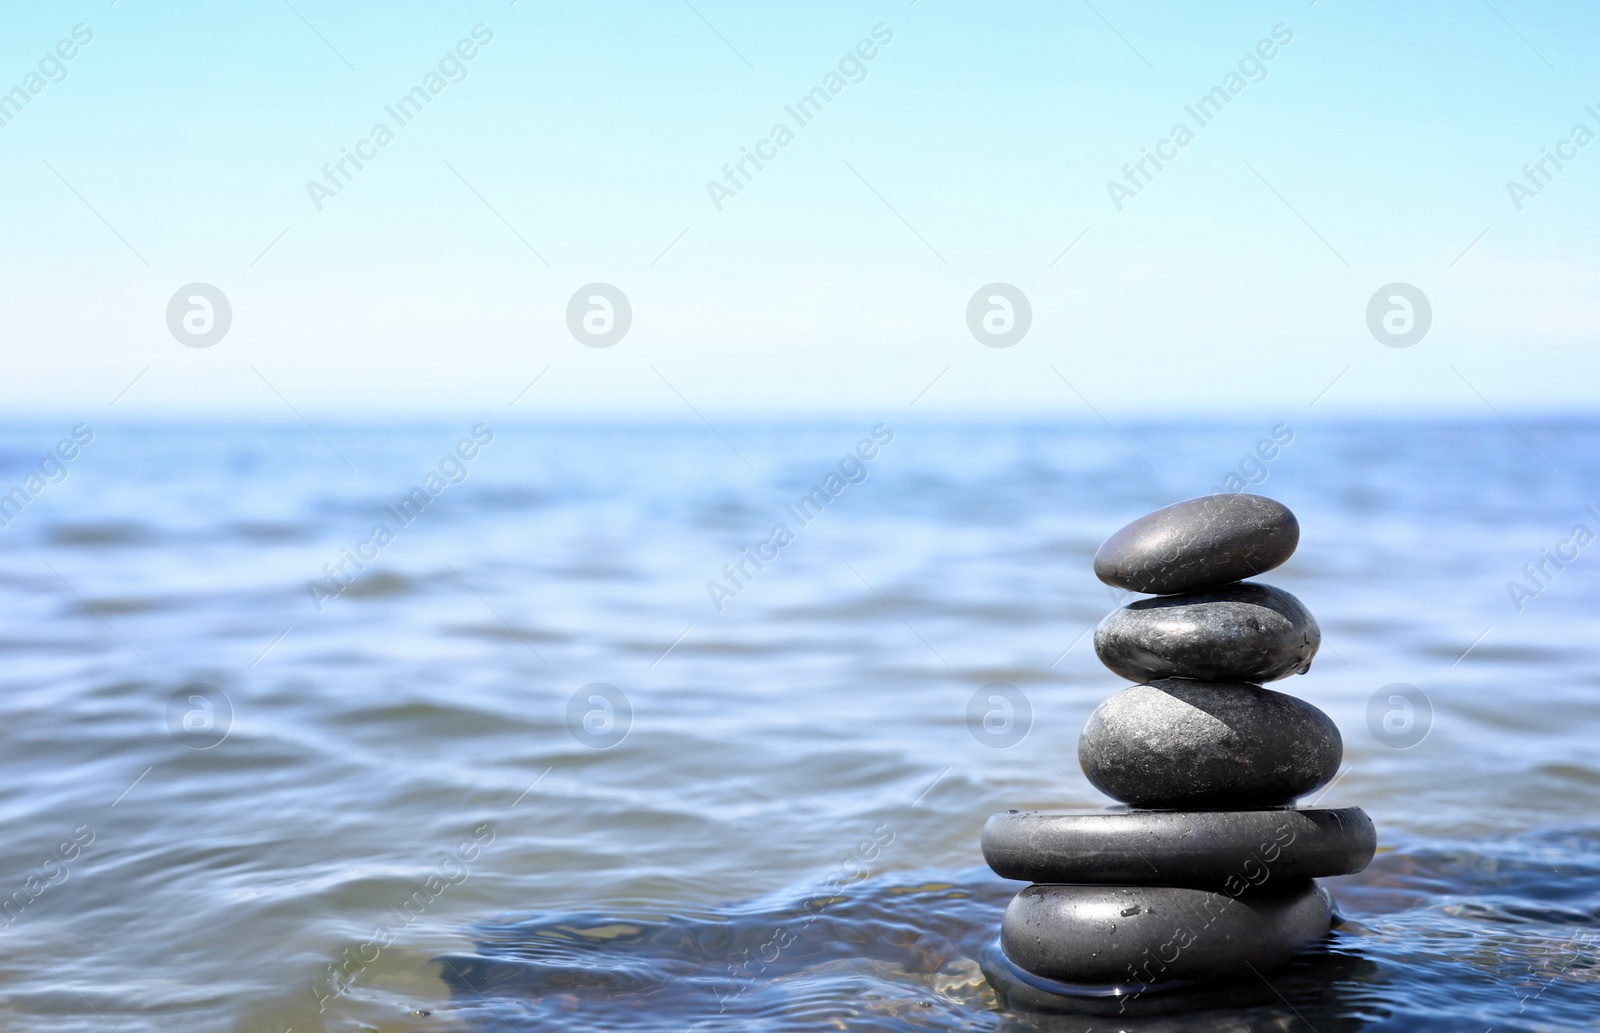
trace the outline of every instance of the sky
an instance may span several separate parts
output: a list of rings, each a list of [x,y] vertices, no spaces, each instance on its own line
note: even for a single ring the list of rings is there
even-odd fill
[[[1600,245],[1595,236],[1600,159],[1600,10],[1574,3],[1139,3],[1111,0],[956,5],[935,0],[759,5],[706,0],[608,4],[259,2],[247,4],[96,2],[13,6],[1,44],[0,139],[0,405],[9,413],[404,415],[511,406],[528,416],[802,415],[864,410],[993,417],[1338,412],[1505,414],[1588,411],[1600,389]],[[624,327],[600,297],[627,299]],[[217,334],[215,291],[232,315]]]

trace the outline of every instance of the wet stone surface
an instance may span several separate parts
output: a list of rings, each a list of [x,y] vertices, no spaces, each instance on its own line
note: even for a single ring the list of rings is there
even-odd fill
[[[1099,659],[1114,672],[1136,682],[1172,677],[1257,683],[1276,680],[1308,669],[1321,643],[1321,630],[1307,608],[1292,594],[1269,585],[1246,582],[1209,590],[1140,600],[1107,615],[1095,631],[1094,644]]]
[[[1050,883],[1205,885],[1235,890],[1276,880],[1296,880],[1352,874],[1364,870],[1375,853],[1376,841],[1372,820],[1358,807],[1332,809],[1273,809],[1238,811],[1091,811],[1069,812],[1007,811],[989,817],[981,837],[984,856],[992,870],[1004,878]]]
[[[1141,517],[1116,532],[1101,545],[1094,559],[1095,574],[1105,583],[1136,592],[1166,594],[1218,587],[1272,570],[1290,557],[1299,542],[1299,525],[1291,511],[1275,500],[1248,494],[1212,495],[1177,503]]]
[[[1090,716],[1077,745],[1081,767],[1092,784],[1114,798],[1139,807],[1197,809],[1243,809],[1283,805],[1327,783],[1336,774],[1342,755],[1342,737],[1330,717],[1308,702],[1254,684],[1166,679],[1128,688],[1102,703]]]
[[[1253,967],[1264,973],[1328,934],[1332,920],[1331,899],[1312,881],[1272,883],[1234,895],[1226,891],[1189,887],[1149,886],[1031,885],[1019,893],[1006,908],[999,942],[1008,958],[1024,970],[1049,979],[1078,984],[1114,984],[1134,987],[1171,981],[1232,977]]]

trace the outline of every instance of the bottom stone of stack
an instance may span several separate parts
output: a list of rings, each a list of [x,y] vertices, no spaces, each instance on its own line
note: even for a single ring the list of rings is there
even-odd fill
[[[1318,884],[1307,880],[1266,884],[1236,896],[1224,890],[1173,886],[1120,886],[1041,884],[1026,887],[1006,908],[999,943],[1011,963],[1043,979],[1080,986],[1144,988],[1166,983],[1231,978],[1277,967],[1328,933],[1332,922],[1332,900]]]
[[[1281,1033],[1306,1029],[1300,1014],[1361,1014],[1367,1001],[1360,987],[1370,986],[1373,962],[1355,955],[1313,949],[1262,979],[1247,971],[1239,978],[1129,986],[1093,986],[1065,984],[1028,973],[1007,958],[996,936],[979,951],[977,961],[1000,1006],[1012,1012],[1063,1014],[1081,1018],[1069,1024],[1041,1024],[1041,1028],[1068,1032],[1119,1030],[1129,1033],[1170,1033],[1200,1029],[1238,1033]],[[1114,1018],[1109,1023],[1088,1020],[1095,1016]],[[1017,1029],[1034,1029],[1033,1025],[1018,1025]]]

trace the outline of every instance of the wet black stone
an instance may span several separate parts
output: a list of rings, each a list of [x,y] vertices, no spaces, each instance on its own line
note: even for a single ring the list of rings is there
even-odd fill
[[[1237,896],[1224,891],[1190,887],[1150,886],[1120,887],[1052,884],[1028,886],[1012,900],[1003,917],[1000,941],[1006,956],[1020,968],[1044,978],[1071,984],[1137,987],[1172,982],[1234,977],[1253,968],[1264,974],[1327,934],[1333,921],[1330,897],[1312,881],[1270,883]]]
[[[1168,677],[1257,683],[1276,680],[1295,672],[1305,673],[1320,646],[1321,630],[1310,613],[1292,594],[1265,584],[1245,582],[1214,589],[1140,600],[1105,616],[1096,630],[1094,644],[1097,655],[1112,671],[1138,683]]]
[[[1090,715],[1078,745],[1079,762],[1091,783],[1114,798],[1139,807],[1190,809],[1244,809],[1284,805],[1330,781],[1342,758],[1342,739],[1332,720],[1309,702],[1253,684],[1164,679],[1126,689],[1104,702]]]
[[[1368,866],[1376,845],[1374,823],[1360,808],[1331,809],[1273,809],[1234,811],[1100,811],[1061,812],[1009,811],[990,816],[982,832],[982,850],[988,866],[1003,878],[1046,883],[1197,885],[1241,891],[1247,886],[1357,873]]]
[[[1305,1016],[1362,1016],[1373,984],[1383,979],[1378,966],[1366,958],[1314,946],[1274,973],[1270,982],[1245,969],[1229,978],[1171,982],[1131,987],[1070,984],[1046,979],[1022,969],[1005,956],[997,937],[980,951],[977,958],[986,980],[1004,1006],[1012,1011],[1051,1014],[1044,1022],[1000,1026],[1004,1030],[1049,1030],[1055,1033],[1090,1033],[1113,1030],[1123,1033],[1282,1033],[1308,1028]],[[1334,1033],[1325,1023],[1316,1028],[1324,1033]],[[1095,1015],[1113,1019],[1109,1022],[1094,1020]]]
[[[1219,494],[1184,501],[1148,514],[1122,528],[1102,544],[1094,559],[1095,575],[1108,584],[1143,593],[1166,594],[1216,587],[1256,575],[1277,567],[1293,553],[1299,541],[1299,525],[1291,511],[1275,500],[1248,494]]]

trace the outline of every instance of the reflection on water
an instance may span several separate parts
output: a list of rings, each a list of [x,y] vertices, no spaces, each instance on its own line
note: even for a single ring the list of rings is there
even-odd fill
[[[1300,553],[1267,579],[1305,600],[1326,634],[1314,671],[1285,685],[1334,717],[1346,741],[1346,768],[1321,804],[1365,806],[1378,824],[1381,853],[1365,874],[1329,882],[1346,920],[1323,947],[1271,976],[1120,1016],[1009,1014],[978,969],[1014,885],[982,869],[978,833],[992,811],[1101,804],[1075,767],[1075,736],[1091,709],[1122,684],[1095,661],[1085,633],[1114,602],[1089,569],[1098,541],[1133,516],[1217,485],[1282,417],[1255,424],[1104,426],[938,427],[905,423],[817,517],[790,514],[880,420],[801,427],[719,425],[737,455],[701,425],[638,429],[492,425],[494,439],[409,523],[387,515],[480,420],[379,429],[319,427],[338,455],[303,427],[95,427],[95,442],[0,531],[0,777],[3,1025],[16,1030],[335,1030],[712,1029],[1589,1030],[1600,1011],[1600,857],[1594,813],[1600,648],[1592,632],[1600,564],[1588,551],[1543,575],[1536,596],[1509,590],[1600,501],[1600,423],[1519,424],[1550,466],[1501,423],[1295,424],[1261,489],[1294,507],[1304,527]],[[75,421],[8,428],[0,442],[0,486],[19,482]],[[1400,683],[1422,693],[1421,725],[1398,730],[1384,689]],[[999,694],[1013,724],[995,728],[982,701]]]
[[[897,884],[869,883],[791,901],[776,900],[702,914],[620,918],[601,914],[573,914],[509,922],[485,931],[474,955],[443,957],[439,963],[463,1013],[498,1021],[513,1007],[528,1028],[544,1028],[575,1012],[599,1024],[649,1028],[699,1016],[701,1028],[781,1024],[787,1028],[813,1028],[831,1018],[893,1017],[897,998],[921,1011],[938,1006],[955,1022],[963,1009],[994,1001],[975,965],[972,941],[1003,908],[1007,890],[998,881],[972,882]],[[887,997],[877,985],[886,982],[899,988]]]
[[[689,1015],[696,1030],[848,1028],[852,1029],[967,1028],[1086,1030],[1111,1018],[1123,1029],[1144,1031],[1187,1029],[1201,1012],[1219,1029],[1279,1030],[1297,1007],[1350,1018],[1358,1000],[1377,1005],[1380,998],[1364,989],[1379,978],[1377,965],[1332,946],[1308,955],[1268,984],[1245,984],[1134,1001],[1072,1002],[1068,1014],[1002,1016],[997,996],[974,961],[995,948],[993,931],[1015,887],[972,869],[957,881],[915,885],[877,879],[833,900],[824,912],[779,902],[707,914],[621,921],[616,916],[578,914],[531,919],[487,929],[474,954],[439,958],[442,974],[455,993],[457,1018],[482,1028],[557,1029],[565,1022],[601,1029],[677,1029]],[[1358,1028],[1360,1022],[1345,1022],[1334,1029]]]
[[[1496,854],[1497,842],[1447,852],[1425,847],[1387,851],[1362,875],[1338,881],[1343,919],[1322,945],[1267,977],[1119,1000],[1053,1000],[1018,981],[1008,984],[1029,1006],[1008,1014],[974,962],[996,965],[994,931],[1016,886],[975,868],[926,884],[879,877],[833,895],[768,900],[695,914],[570,913],[504,921],[482,928],[473,951],[436,959],[454,998],[453,1016],[474,1029],[556,1029],[573,1022],[600,1029],[698,1029],[903,1029],[972,1028],[1067,1031],[1113,1028],[1135,1033],[1189,1030],[1275,1031],[1308,1028],[1323,1032],[1376,1028],[1459,1029],[1465,1015],[1514,1025],[1524,1019],[1538,1028],[1592,1028],[1600,1007],[1600,925],[1594,907],[1600,884],[1592,843],[1556,838]],[[1522,850],[1543,852],[1551,864],[1526,862]],[[1540,905],[1495,904],[1496,900],[1544,900]],[[1443,885],[1451,887],[1449,904],[1436,899]]]

